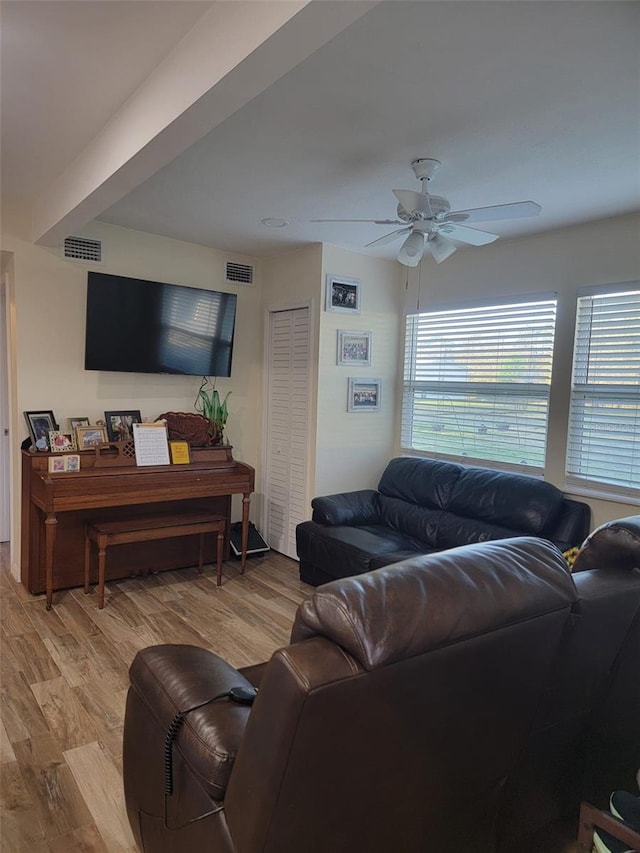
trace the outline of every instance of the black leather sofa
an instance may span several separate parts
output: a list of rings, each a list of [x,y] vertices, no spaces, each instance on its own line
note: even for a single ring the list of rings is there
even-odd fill
[[[587,504],[566,498],[561,491],[551,484],[532,477],[426,458],[401,457],[391,460],[380,479],[378,490],[362,490],[314,498],[312,502],[312,520],[297,525],[296,536],[301,580],[315,586],[340,578],[355,575],[416,556],[468,544],[517,536],[537,536],[551,541],[562,551],[581,544],[590,529],[590,509]]]

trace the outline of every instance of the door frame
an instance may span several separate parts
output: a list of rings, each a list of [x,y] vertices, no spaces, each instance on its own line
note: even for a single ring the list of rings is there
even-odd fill
[[[0,542],[9,542],[11,538],[11,515],[10,511],[11,503],[11,468],[9,382],[9,360],[10,350],[9,346],[8,311],[8,284],[5,272],[0,272],[0,352],[1,356],[0,365]]]
[[[261,441],[260,488],[262,499],[259,516],[262,531],[267,535],[267,486],[269,422],[268,413],[270,409],[270,384],[271,338],[270,334],[272,315],[276,313],[306,309],[309,317],[309,355],[307,369],[307,376],[309,395],[305,427],[307,436],[307,456],[305,468],[305,499],[310,502],[312,475],[315,467],[312,463],[314,459],[315,436],[311,435],[311,426],[314,421],[317,394],[313,393],[313,376],[312,365],[317,364],[317,342],[314,349],[314,341],[318,335],[314,335],[315,325],[314,300],[306,300],[268,304],[264,306],[263,360],[262,431]]]

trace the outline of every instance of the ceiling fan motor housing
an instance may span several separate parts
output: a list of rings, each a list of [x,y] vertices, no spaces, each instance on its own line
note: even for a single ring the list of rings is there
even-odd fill
[[[415,175],[420,180],[432,181],[435,176],[441,167],[441,162],[435,159],[425,158],[420,158],[412,161],[411,165]]]
[[[400,204],[398,204],[397,211],[398,218],[408,222],[423,219],[429,220],[431,219],[440,218],[448,213],[450,209],[450,202],[445,198],[429,194],[428,199],[431,215],[423,211],[415,209],[409,212]]]

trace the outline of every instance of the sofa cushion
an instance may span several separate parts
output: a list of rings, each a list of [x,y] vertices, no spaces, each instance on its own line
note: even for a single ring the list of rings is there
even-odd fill
[[[433,542],[434,547],[439,550],[456,547],[462,545],[508,538],[523,534],[521,531],[472,518],[466,518],[447,512],[442,512]]]
[[[390,461],[382,475],[378,488],[379,494],[400,499],[424,507],[434,509],[443,509],[447,507],[451,493],[463,469],[461,465],[444,461],[411,457],[399,457]]]
[[[445,508],[454,514],[468,518],[488,520],[492,525],[503,526],[521,534],[539,535],[560,515],[563,498],[562,493],[551,484],[531,477],[485,469],[469,467],[463,470],[453,486]]]
[[[298,525],[296,531],[297,549],[300,560],[316,566],[331,565],[331,576],[338,578],[369,571],[372,556],[407,549],[414,553],[421,550],[420,543],[400,532],[381,525],[351,526],[326,526],[310,521]]]
[[[425,508],[398,498],[380,495],[378,501],[380,517],[380,523],[392,529],[400,531],[424,544],[425,550],[429,547],[435,547],[436,543],[438,530],[443,514],[441,510]]]

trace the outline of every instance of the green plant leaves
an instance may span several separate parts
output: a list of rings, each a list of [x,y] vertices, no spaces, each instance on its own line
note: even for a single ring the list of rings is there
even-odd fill
[[[201,388],[198,393],[195,405],[196,411],[199,411],[203,416],[223,430],[228,418],[228,408],[227,401],[231,391],[227,393],[222,401],[217,389],[213,388],[208,390],[205,388]]]

